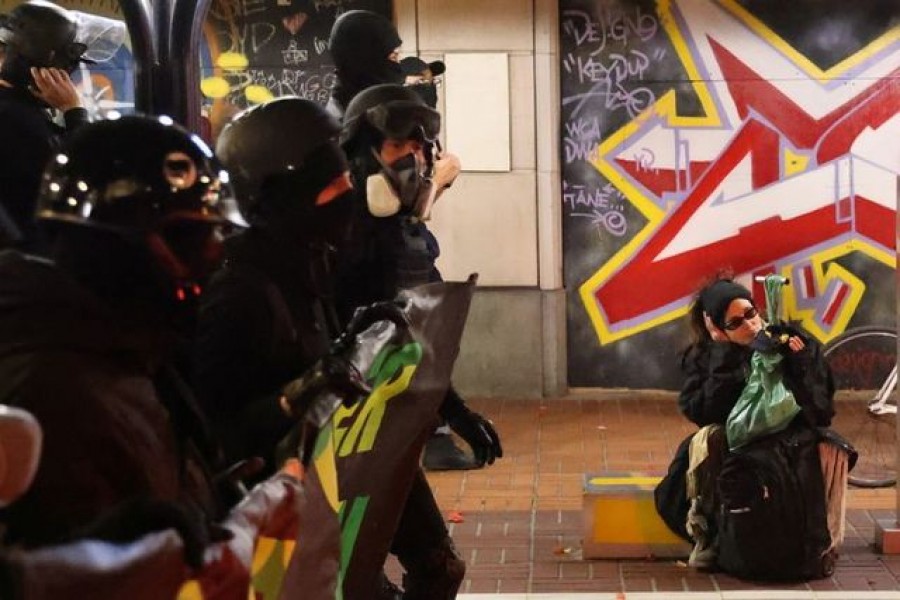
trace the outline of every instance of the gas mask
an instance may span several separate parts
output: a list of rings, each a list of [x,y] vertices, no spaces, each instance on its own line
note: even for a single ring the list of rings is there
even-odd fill
[[[423,162],[413,153],[407,154],[389,165],[385,164],[373,149],[373,154],[381,166],[381,171],[368,177],[366,184],[367,203],[370,213],[377,217],[388,217],[397,214],[410,215],[424,221],[429,219],[437,191],[432,179],[432,166],[429,161]]]

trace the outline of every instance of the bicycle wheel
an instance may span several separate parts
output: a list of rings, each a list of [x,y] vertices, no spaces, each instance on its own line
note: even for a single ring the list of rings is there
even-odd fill
[[[859,454],[858,462],[849,476],[849,482],[858,487],[876,488],[894,485],[897,480],[896,414],[882,411],[896,406],[896,392],[892,386],[885,386],[896,366],[897,335],[895,331],[881,327],[861,327],[846,332],[825,346],[824,355],[832,371],[837,389],[835,429],[851,442]]]

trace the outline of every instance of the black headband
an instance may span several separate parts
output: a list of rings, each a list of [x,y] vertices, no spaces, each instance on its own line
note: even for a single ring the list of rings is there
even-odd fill
[[[724,322],[728,307],[733,300],[740,298],[753,302],[751,292],[743,286],[730,280],[723,279],[715,282],[706,287],[700,294],[699,300],[704,311],[708,314],[715,325],[720,328],[724,328]]]

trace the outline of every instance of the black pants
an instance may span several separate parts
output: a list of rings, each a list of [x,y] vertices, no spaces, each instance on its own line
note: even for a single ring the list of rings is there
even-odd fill
[[[431,489],[420,467],[415,476],[391,546],[391,553],[396,555],[405,568],[420,561],[430,553],[429,551],[439,548],[449,534]]]

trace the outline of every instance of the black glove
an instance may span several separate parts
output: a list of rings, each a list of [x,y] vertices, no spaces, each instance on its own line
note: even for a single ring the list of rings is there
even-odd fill
[[[150,533],[174,528],[181,537],[184,547],[185,562],[194,569],[202,568],[205,549],[209,543],[229,540],[232,534],[226,529],[210,523],[205,516],[198,508],[186,503],[145,498],[124,502],[75,534],[72,539],[94,539],[120,543],[130,542]]]
[[[282,390],[282,395],[292,417],[298,420],[307,420],[320,427],[326,423],[342,401],[345,406],[350,406],[371,392],[371,388],[357,368],[348,360],[339,355],[330,354],[319,360],[300,377],[288,383]]]
[[[479,466],[490,465],[498,458],[504,456],[499,436],[491,423],[479,414],[467,408],[464,402],[452,389],[441,406],[440,413],[452,430],[456,433],[471,447],[475,459]]]
[[[407,314],[408,304],[396,301],[383,301],[356,308],[352,318],[345,328],[344,332],[332,343],[331,354],[341,354],[351,349],[355,344],[357,335],[365,330],[376,322],[386,320],[395,324],[398,329],[404,330],[409,327],[409,319]]]
[[[760,331],[750,345],[752,349],[765,353],[780,352],[784,354],[790,354],[790,350],[788,344],[789,338],[795,336],[804,340],[804,344],[808,341],[805,335],[801,331],[786,323],[780,322],[768,325],[764,330]]]

